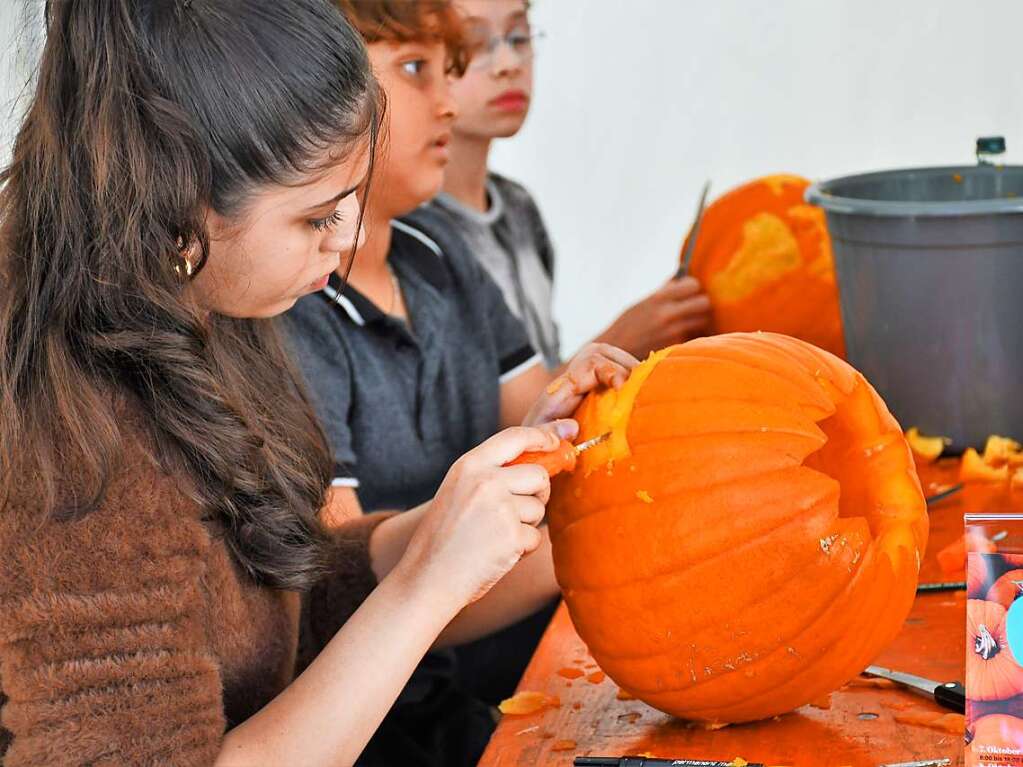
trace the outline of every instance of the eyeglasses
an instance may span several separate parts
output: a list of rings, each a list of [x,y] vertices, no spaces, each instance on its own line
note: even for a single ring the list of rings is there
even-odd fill
[[[468,69],[476,71],[488,69],[493,65],[494,56],[497,50],[502,44],[508,47],[516,56],[520,63],[527,63],[533,60],[538,41],[545,37],[544,33],[525,27],[514,29],[502,35],[468,37],[466,48],[469,59]]]

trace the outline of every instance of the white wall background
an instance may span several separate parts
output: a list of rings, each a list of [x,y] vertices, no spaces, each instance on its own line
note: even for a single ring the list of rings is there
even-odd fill
[[[10,147],[16,132],[28,93],[28,85],[42,41],[42,0],[0,0],[0,83],[0,163],[6,163],[9,157]]]
[[[889,167],[970,162],[977,135],[1006,135],[1010,159],[1023,159],[1023,2],[1017,0],[599,0],[534,0],[533,23],[546,32],[536,59],[536,94],[529,121],[518,137],[497,143],[494,168],[525,182],[538,199],[558,251],[556,313],[562,327],[565,352],[569,352],[671,274],[704,179],[713,179],[712,195],[753,176],[782,171],[818,178]]]
[[[1023,158],[1023,0],[534,0],[533,21],[548,34],[538,53],[536,95],[529,123],[518,137],[498,143],[494,167],[525,182],[538,198],[559,252],[556,307],[567,352],[598,331],[622,309],[651,290],[671,273],[703,180],[713,179],[713,193],[755,175],[783,171],[819,178],[884,167],[970,162],[974,137],[991,133],[1007,136],[1010,158]],[[27,76],[33,45],[25,39],[23,0],[0,0],[0,156],[6,156],[17,119],[16,97]],[[41,0],[26,0],[35,13]]]

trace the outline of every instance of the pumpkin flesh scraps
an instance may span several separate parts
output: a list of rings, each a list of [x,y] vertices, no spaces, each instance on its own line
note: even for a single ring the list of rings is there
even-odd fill
[[[993,467],[997,467],[1007,464],[1012,460],[1017,460],[1021,453],[1021,447],[1020,443],[1010,438],[997,435],[990,435],[986,441],[982,457],[984,463]]]
[[[960,482],[1005,482],[1009,477],[1009,465],[995,466],[989,465],[974,448],[967,448],[962,457],[960,467],[959,476]]]
[[[905,435],[908,443],[915,454],[928,461],[933,461],[940,457],[946,446],[952,442],[949,438],[940,436],[925,436],[920,433],[917,427],[913,427],[908,429]]]
[[[910,450],[897,423],[862,377],[839,359],[794,339],[765,333],[714,336],[671,348],[647,374],[639,392],[633,392],[625,433],[630,458],[614,470],[556,476],[548,511],[556,571],[575,627],[604,672],[648,704],[679,717],[707,722],[741,722],[785,713],[829,693],[859,672],[898,632],[914,600],[920,557],[927,540],[926,508]],[[577,412],[583,438],[606,429],[593,396]],[[656,502],[647,504],[635,495],[644,489]]]
[[[501,713],[507,715],[527,715],[537,713],[547,709],[560,707],[561,703],[559,697],[535,691],[519,691],[512,697],[501,701],[498,707]]]

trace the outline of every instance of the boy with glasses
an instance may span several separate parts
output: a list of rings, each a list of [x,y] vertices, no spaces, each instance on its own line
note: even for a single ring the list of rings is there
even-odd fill
[[[488,157],[493,140],[513,136],[521,129],[528,113],[532,90],[532,66],[538,34],[531,28],[526,0],[458,0],[453,4],[463,17],[463,33],[469,60],[467,72],[450,84],[457,111],[449,146],[450,160],[446,169],[443,193],[412,218],[435,225],[444,219],[470,243],[472,251],[501,288],[509,308],[522,319],[534,348],[541,353],[548,369],[557,368],[562,358],[557,327],[553,317],[553,250],[537,206],[528,191],[519,184],[488,169]],[[641,359],[650,351],[706,333],[710,319],[710,302],[694,278],[673,279],[622,314],[594,340],[623,348]]]

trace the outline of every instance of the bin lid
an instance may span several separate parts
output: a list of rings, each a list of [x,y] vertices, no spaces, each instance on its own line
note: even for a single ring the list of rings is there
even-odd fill
[[[939,216],[966,216],[1005,213],[1023,213],[1023,166],[970,165],[942,167],[899,169],[842,177],[813,184],[805,194],[806,201],[833,213],[886,217]]]

